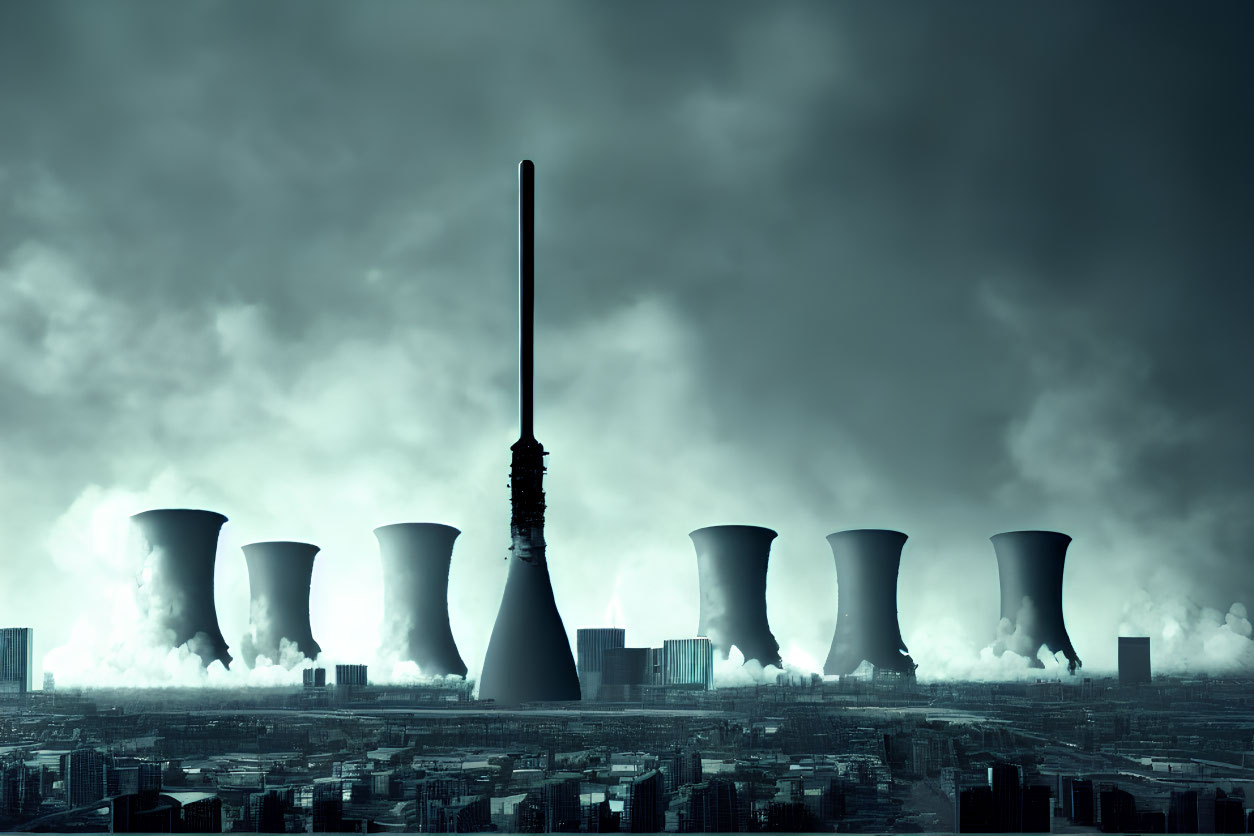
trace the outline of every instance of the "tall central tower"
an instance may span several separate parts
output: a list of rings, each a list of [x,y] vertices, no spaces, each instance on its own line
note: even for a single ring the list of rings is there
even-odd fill
[[[525,159],[519,166],[520,194],[519,210],[520,338],[520,438],[511,448],[511,555],[506,586],[480,676],[479,697],[503,703],[580,700],[580,688],[569,640],[555,602],[545,554],[543,473],[545,451],[533,434],[534,207],[534,165]]]

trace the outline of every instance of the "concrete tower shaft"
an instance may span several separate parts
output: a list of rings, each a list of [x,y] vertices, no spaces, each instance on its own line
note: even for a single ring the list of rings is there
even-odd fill
[[[461,532],[455,527],[434,523],[400,523],[376,528],[374,532],[379,542],[382,562],[384,588],[383,645],[394,647],[402,660],[415,662],[423,675],[466,675],[467,668],[460,655],[451,631],[448,606],[448,583],[454,542]]]
[[[311,632],[309,600],[313,565],[319,547],[311,544],[287,541],[265,541],[242,546],[248,569],[250,592],[250,624],[253,634],[251,647],[245,646],[245,661],[252,668],[260,654],[275,664],[282,663],[281,642],[285,639],[293,644],[306,658],[315,659],[321,651]],[[297,660],[288,661],[289,666]]]
[[[1002,623],[995,649],[1000,656],[1006,649],[1027,657],[1031,667],[1044,667],[1038,656],[1041,647],[1046,647],[1051,654],[1064,653],[1071,674],[1082,664],[1067,633],[1062,612],[1062,590],[1065,556],[1072,537],[1062,533],[1049,531],[1015,531],[995,535],[991,538],[998,563]]]
[[[908,536],[903,533],[889,530],[859,529],[833,533],[827,537],[833,553],[837,573],[838,595],[837,623],[830,651],[824,666],[826,675],[849,675],[865,660],[877,668],[912,675],[916,667],[908,652],[900,633],[897,604],[897,584],[902,550]]]
[[[147,614],[168,637],[171,647],[187,646],[198,655],[205,667],[217,660],[228,668],[232,658],[219,626],[214,598],[214,575],[218,534],[227,517],[212,511],[185,509],[155,509],[134,515],[130,518],[145,540],[146,550],[145,579],[141,586],[141,603]]]
[[[725,660],[734,644],[747,660],[754,659],[764,665],[782,665],[778,644],[769,627],[765,598],[770,547],[778,532],[763,527],[740,525],[722,525],[702,528],[689,533],[697,553],[700,600],[698,636],[709,637],[713,650]]]

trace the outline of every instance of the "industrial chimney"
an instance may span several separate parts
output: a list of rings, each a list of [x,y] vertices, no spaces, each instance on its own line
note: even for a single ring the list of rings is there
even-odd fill
[[[258,656],[265,656],[275,664],[281,663],[281,640],[286,639],[311,661],[322,651],[311,632],[309,603],[311,578],[315,557],[320,548],[306,543],[283,541],[250,543],[242,547],[247,564],[251,597],[250,614],[251,640],[244,643],[245,663],[254,667]]]
[[[778,644],[769,627],[765,599],[768,560],[772,541],[778,533],[763,527],[740,525],[723,525],[702,528],[689,533],[696,547],[700,593],[698,636],[708,637],[715,652],[727,660],[731,646],[736,646],[747,661],[754,658],[763,665],[782,666]]]
[[[1014,531],[995,535],[991,538],[997,558],[1000,582],[1002,626],[994,650],[1000,656],[1006,649],[1028,658],[1030,667],[1044,667],[1038,656],[1039,649],[1044,645],[1052,655],[1062,651],[1068,661],[1068,670],[1072,674],[1081,663],[1067,633],[1062,613],[1062,586],[1065,556],[1071,538],[1065,534],[1047,531]]]
[[[833,533],[826,538],[832,549],[837,573],[838,595],[837,623],[830,651],[824,666],[825,675],[847,675],[853,673],[865,660],[878,669],[913,675],[917,666],[910,657],[900,632],[897,605],[897,583],[901,554],[907,535],[892,530],[860,529]]]
[[[374,529],[381,551],[384,588],[383,632],[385,646],[395,646],[401,660],[414,662],[425,676],[446,675],[466,676],[467,667],[461,658],[451,631],[447,600],[449,573],[454,542],[460,533],[457,528],[435,523],[399,523]]]
[[[525,159],[520,165],[520,438],[511,448],[511,553],[506,587],[487,650],[480,678],[479,697],[503,703],[580,700],[580,688],[570,642],[555,602],[547,565],[544,529],[543,457],[547,454],[533,435],[534,190],[534,165]]]
[[[147,615],[165,632],[173,648],[185,645],[199,656],[204,667],[216,660],[228,668],[232,658],[219,627],[214,599],[214,571],[218,534],[227,517],[215,512],[185,509],[161,509],[147,511],[131,516],[132,520],[145,539],[147,551],[146,580],[141,588],[146,598]]]

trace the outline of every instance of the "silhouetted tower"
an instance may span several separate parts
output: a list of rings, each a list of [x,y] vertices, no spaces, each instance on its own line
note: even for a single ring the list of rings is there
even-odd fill
[[[782,666],[778,643],[769,628],[765,599],[768,563],[771,544],[777,533],[769,528],[743,525],[723,525],[702,528],[689,533],[697,553],[700,599],[698,636],[708,637],[719,658],[727,659],[731,646],[737,646],[746,661],[754,659],[764,665]]]
[[[199,656],[205,668],[216,659],[228,668],[232,658],[219,626],[214,599],[214,575],[217,541],[220,529],[228,518],[212,511],[181,509],[148,510],[131,517],[146,541],[148,577],[142,587],[148,614],[171,638],[171,646],[176,648],[185,645]]]
[[[570,643],[555,602],[545,554],[543,473],[545,452],[533,433],[534,199],[534,165],[525,159],[520,165],[520,438],[513,446],[511,473],[511,556],[504,595],[490,639],[480,679],[479,697],[505,703],[536,701],[568,701],[580,699],[580,688]]]
[[[998,562],[1001,596],[1001,620],[1009,622],[1010,632],[999,638],[994,651],[999,655],[1007,649],[1028,658],[1030,667],[1043,667],[1037,652],[1044,645],[1052,655],[1062,651],[1068,661],[1068,669],[1072,674],[1081,663],[1067,633],[1062,613],[1062,587],[1065,556],[1071,538],[1065,534],[1047,531],[1014,531],[995,535],[991,538]]]
[[[1150,637],[1126,637],[1120,636],[1118,640],[1118,668],[1120,685],[1131,685],[1151,682],[1151,668]]]
[[[284,639],[293,644],[299,652],[310,659],[316,659],[321,649],[311,633],[309,602],[311,579],[315,556],[320,550],[317,545],[286,541],[269,541],[249,544],[242,547],[247,564],[250,590],[250,626],[252,630],[251,648],[245,643],[245,662],[252,668],[258,656],[265,656],[274,664],[281,663],[281,643]],[[300,660],[290,659],[286,666],[290,667]]]
[[[878,668],[913,675],[917,666],[909,655],[899,629],[897,602],[897,583],[902,549],[907,539],[904,533],[888,530],[861,529],[837,532],[826,537],[833,552],[837,574],[838,594],[837,624],[823,672],[828,675],[851,675],[864,660]]]
[[[383,622],[384,644],[396,647],[401,659],[415,662],[423,675],[466,675],[467,667],[460,656],[451,630],[448,607],[448,585],[452,551],[460,531],[454,527],[433,523],[401,523],[376,528],[374,532],[380,544],[384,584],[384,605]]]

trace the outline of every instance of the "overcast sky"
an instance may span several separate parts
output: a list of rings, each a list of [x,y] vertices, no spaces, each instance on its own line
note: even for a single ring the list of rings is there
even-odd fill
[[[1254,194],[1251,10],[1243,4],[770,3],[376,3],[0,3],[0,624],[35,626],[37,656],[75,639],[53,667],[66,680],[125,672],[124,612],[139,564],[123,543],[126,514],[152,507],[203,507],[226,513],[216,577],[221,629],[235,652],[248,623],[247,580],[240,544],[267,538],[321,544],[312,587],[313,633],[331,659],[372,659],[382,598],[375,525],[435,520],[461,527],[449,583],[453,632],[473,675],[480,667],[507,570],[509,445],[516,437],[516,162],[537,162],[537,435],[550,451],[548,544],[555,594],[568,630],[616,621],[637,646],[695,632],[697,564],[688,531],[704,525],[743,522],[777,529],[767,588],[770,622],[787,658],[823,661],[835,626],[836,580],[827,533],[877,526],[907,532],[899,589],[902,632],[924,675],[974,675],[998,624],[998,584],[990,534],[1028,527],[1071,533],[1063,608],[1085,668],[1110,669],[1119,633],[1154,635],[1157,665],[1215,671],[1254,664],[1246,605],[1254,605],[1254,427],[1251,224]]]

